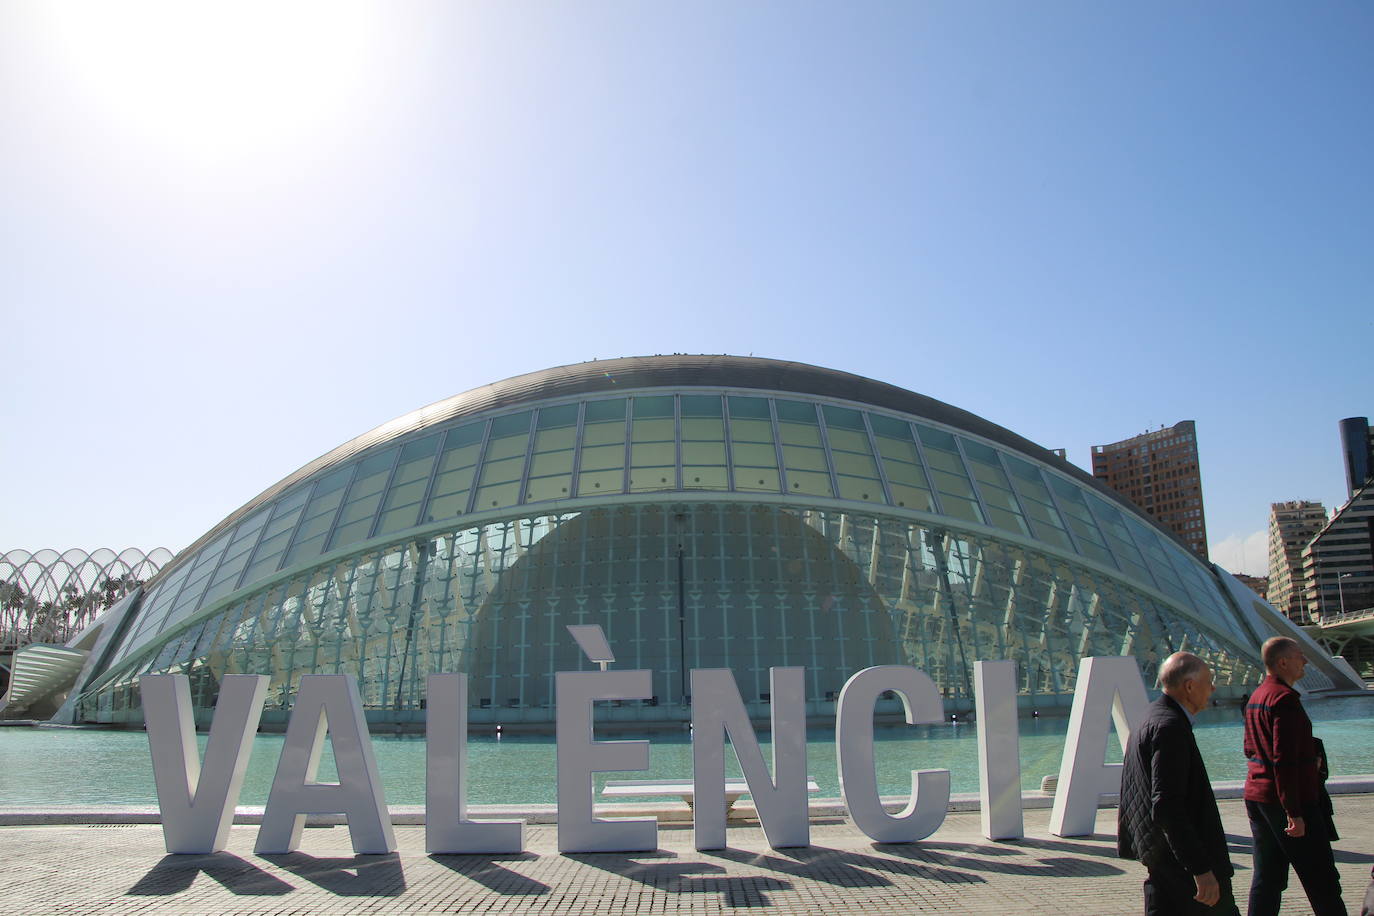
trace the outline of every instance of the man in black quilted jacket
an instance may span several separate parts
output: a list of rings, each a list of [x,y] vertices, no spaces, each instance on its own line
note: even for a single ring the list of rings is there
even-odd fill
[[[1193,735],[1193,717],[1207,706],[1215,687],[1209,666],[1195,654],[1180,652],[1165,658],[1158,675],[1164,694],[1152,704],[1145,722],[1132,733],[1125,753],[1118,820],[1118,855],[1140,860],[1149,873],[1144,883],[1145,914],[1239,914],[1231,889],[1232,867],[1219,812],[1204,764]]]

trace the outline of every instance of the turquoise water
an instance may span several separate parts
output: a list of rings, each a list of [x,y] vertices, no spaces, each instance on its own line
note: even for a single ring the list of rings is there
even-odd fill
[[[156,805],[146,734],[133,731],[0,727],[0,807],[82,808],[94,805]],[[509,736],[502,739],[474,734],[469,740],[468,801],[474,805],[555,802],[555,749],[552,737]],[[894,796],[909,793],[911,769],[946,768],[952,771],[952,792],[977,792],[978,770],[975,726],[963,723],[937,726],[877,728],[876,754],[880,792]],[[1374,696],[1311,701],[1306,705],[1327,748],[1333,776],[1374,773]],[[424,804],[424,740],[419,737],[377,737],[372,738],[389,805]],[[1244,776],[1239,709],[1211,709],[1200,715],[1195,732],[1212,780],[1240,779]],[[1024,789],[1037,789],[1044,774],[1057,774],[1067,721],[1062,718],[1021,719],[1019,742]],[[609,778],[691,778],[691,745],[683,735],[650,734],[650,770],[597,775],[598,788]],[[281,735],[259,735],[255,740],[240,805],[264,805],[283,740]],[[808,735],[808,770],[821,788],[819,797],[838,797],[833,729],[812,729]],[[333,763],[328,741],[320,779],[333,778]],[[1120,749],[1112,737],[1108,759],[1119,759]],[[727,765],[738,775],[733,755],[726,752]],[[762,741],[766,760],[772,760],[767,741]]]

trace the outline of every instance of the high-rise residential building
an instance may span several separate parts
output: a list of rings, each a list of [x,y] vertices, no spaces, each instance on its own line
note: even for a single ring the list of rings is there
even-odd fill
[[[1233,577],[1242,584],[1249,588],[1262,598],[1267,598],[1268,584],[1268,578],[1252,576],[1242,573],[1232,573]]]
[[[1337,614],[1374,608],[1374,479],[1368,479],[1344,505],[1337,509],[1324,527],[1312,538],[1303,551],[1303,571],[1306,611],[1311,618],[1329,617]]]
[[[1272,504],[1269,518],[1268,539],[1268,601],[1294,621],[1302,621],[1304,617],[1305,591],[1302,557],[1304,549],[1315,535],[1327,524],[1326,512],[1321,502],[1305,501],[1289,501]]]
[[[1374,427],[1369,426],[1368,417],[1353,417],[1341,420],[1339,426],[1347,483],[1347,495],[1352,498],[1374,473]]]
[[[1094,476],[1138,506],[1178,537],[1200,558],[1207,561],[1208,553],[1200,472],[1194,421],[1189,420],[1112,444],[1093,446],[1092,471]]]

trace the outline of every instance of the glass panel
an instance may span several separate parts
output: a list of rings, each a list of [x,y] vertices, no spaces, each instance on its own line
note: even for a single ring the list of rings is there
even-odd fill
[[[1109,548],[1119,568],[1139,581],[1151,586],[1155,585],[1155,580],[1146,566],[1143,558],[1126,528],[1123,514],[1119,508],[1112,505],[1096,494],[1085,493],[1088,502],[1106,537]]]
[[[422,517],[427,521],[433,521],[461,514],[466,511],[469,490],[472,484],[485,427],[485,422],[476,422],[452,429],[446,435],[438,463],[438,472],[430,499]]]
[[[382,508],[382,515],[378,523],[376,534],[388,534],[416,525],[419,519],[419,504],[423,500],[435,463],[442,437],[439,433],[411,442],[402,447],[399,464],[394,474]]]
[[[882,502],[882,495],[881,482],[875,479],[868,479],[860,477],[838,476],[838,480],[841,498],[864,501]]]
[[[518,501],[519,485],[518,481],[507,483],[484,486],[478,491],[477,501],[473,511],[482,511],[503,506],[515,505]]]
[[[683,470],[684,478],[684,488],[695,489],[728,490],[729,484],[726,468],[722,465],[717,467],[701,466],[684,466]]]
[[[537,501],[551,499],[566,498],[571,494],[572,472],[576,441],[577,405],[566,405],[559,407],[541,409],[536,422],[537,430],[524,501]]]
[[[532,458],[530,470],[530,476],[532,480],[538,478],[560,473],[570,472],[572,464],[572,450],[559,450],[551,453],[536,453]]]
[[[1024,510],[1029,519],[1034,537],[1062,548],[1072,550],[1073,546],[1061,517],[1042,478],[1040,470],[1032,464],[1011,455],[1003,455]]]
[[[633,406],[630,487],[631,492],[676,489],[676,441],[673,397],[669,396],[634,397]]]
[[[624,484],[624,474],[626,423],[626,399],[587,402],[585,406],[582,445],[579,460],[578,495],[586,495],[622,492]]]
[[[588,447],[582,448],[582,460],[581,467],[584,471],[589,470],[604,470],[623,467],[625,448],[623,444]]]
[[[681,397],[682,465],[682,482],[685,489],[707,489],[724,490],[729,488],[727,469],[722,399],[718,396],[686,395]]]
[[[734,468],[734,488],[741,491],[776,492],[780,491],[780,476],[778,472],[771,417],[766,399],[749,397],[728,397],[730,442]]]
[[[682,452],[684,465],[702,465],[724,467],[726,463],[725,447],[722,441],[689,442],[684,440],[682,447]]]
[[[1125,517],[1125,521],[1135,541],[1141,548],[1148,564],[1160,589],[1172,597],[1186,600],[1186,593],[1173,568],[1168,562],[1161,538],[1136,519]]]
[[[959,441],[989,513],[989,524],[1022,535],[1030,535],[1030,529],[1011,489],[1011,485],[998,460],[998,454],[992,447],[959,436]]]
[[[826,424],[826,432],[841,497],[863,501],[883,501],[882,483],[860,411],[826,405],[821,408]]]
[[[834,496],[827,468],[815,405],[797,401],[777,400],[779,438],[782,443],[783,460],[789,493]]]
[[[1044,475],[1055,495],[1062,513],[1066,516],[1070,528],[1075,535],[1081,552],[1095,560],[1114,567],[1117,565],[1103,535],[1088,506],[1085,495],[1078,487],[1054,474],[1046,472]]]
[[[544,500],[568,498],[572,476],[567,474],[536,478],[532,477],[528,482],[526,490],[526,501],[531,502]]]
[[[371,529],[371,521],[381,502],[384,489],[398,454],[398,449],[393,447],[364,459],[358,464],[355,476],[347,491],[347,496],[340,513],[339,521],[326,549],[335,549],[365,539]]]
[[[982,513],[975,500],[973,488],[958,452],[954,436],[948,432],[916,424],[917,433],[930,469],[931,481],[939,495],[940,504],[944,512],[957,518],[983,523]]]
[[[576,443],[576,427],[564,427],[559,429],[541,430],[536,433],[535,448],[536,453],[541,453],[574,448]]]
[[[883,416],[870,414],[869,418],[874,434],[876,447],[883,463],[883,470],[887,477],[893,505],[927,512],[934,511],[930,495],[930,485],[920,461],[908,423]]]
[[[474,511],[482,511],[514,504],[519,501],[519,483],[524,471],[526,453],[530,438],[531,411],[493,418],[479,479],[478,489],[473,505]]]
[[[537,430],[546,430],[560,428],[575,427],[577,422],[578,405],[573,404],[542,408],[539,413],[536,425]]]
[[[586,496],[607,492],[618,493],[623,491],[623,469],[597,471],[584,471],[579,474],[579,495]]]
[[[942,493],[940,498],[944,514],[957,518],[977,523],[983,523],[982,513],[976,502],[972,500],[946,493]]]
[[[303,487],[279,501],[274,509],[272,520],[265,528],[242,580],[245,586],[276,570],[288,545],[291,532],[299,519],[310,491],[310,487]]]
[[[209,603],[232,590],[247,563],[249,555],[270,513],[270,509],[262,509],[238,526],[221,562],[210,582],[203,603]]]
[[[163,630],[185,619],[200,603],[200,598],[205,590],[209,578],[221,559],[230,540],[231,532],[226,532],[206,547],[202,549],[193,564],[184,586],[159,629]]]

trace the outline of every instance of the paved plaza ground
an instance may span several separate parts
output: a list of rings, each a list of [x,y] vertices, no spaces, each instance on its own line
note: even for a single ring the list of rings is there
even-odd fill
[[[517,856],[427,856],[421,827],[397,827],[399,853],[385,856],[353,856],[345,827],[307,828],[297,854],[262,857],[252,853],[257,827],[234,826],[229,851],[207,856],[165,856],[159,827],[154,825],[0,826],[0,911],[7,915],[104,913],[239,914],[465,913],[594,914],[765,912],[770,913],[1128,914],[1141,912],[1141,866],[1115,858],[1115,809],[1100,810],[1097,835],[1064,840],[1048,835],[1048,810],[1026,811],[1026,840],[994,843],[980,837],[978,813],[951,813],[940,831],[924,842],[906,845],[877,845],[839,818],[813,820],[811,848],[770,851],[758,826],[730,827],[727,850],[696,852],[690,828],[661,828],[659,850],[655,853],[559,855],[554,826],[527,827],[527,853]],[[1340,841],[1335,845],[1347,902],[1356,913],[1374,861],[1374,795],[1347,795],[1336,798]],[[1242,802],[1226,799],[1220,804],[1242,895],[1250,880],[1250,841]],[[1311,913],[1295,880],[1285,897],[1284,914]]]

